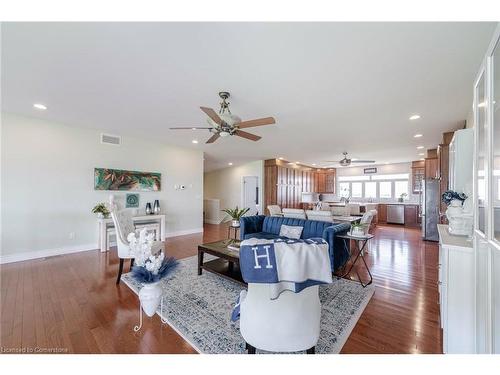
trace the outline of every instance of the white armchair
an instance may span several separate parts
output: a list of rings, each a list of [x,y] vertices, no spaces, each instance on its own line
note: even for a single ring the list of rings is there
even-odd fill
[[[304,210],[303,209],[283,208],[282,212],[284,217],[291,218],[306,219],[306,215]]]
[[[268,205],[267,208],[270,214],[270,216],[283,216],[282,214],[281,207],[278,205]]]
[[[319,221],[332,222],[333,224],[333,216],[331,211],[313,210],[307,210],[306,212],[308,221],[309,220],[314,220]]]
[[[136,229],[132,219],[133,213],[131,209],[124,209],[122,210],[112,210],[111,213],[116,232],[117,251],[120,262],[119,266],[118,276],[115,284],[120,284],[121,275],[123,270],[124,259],[131,259],[130,268],[133,266],[134,256],[130,248],[127,238],[130,233],[135,233]],[[156,253],[162,251],[163,243],[159,241],[153,241],[152,253]]]
[[[319,298],[319,286],[314,286],[304,289],[300,293],[284,292],[275,300],[270,300],[269,284],[262,284],[248,283],[248,291],[242,291],[240,297],[240,331],[247,344],[248,354],[255,354],[255,348],[275,352],[293,352],[306,350],[308,354],[313,354],[320,334],[320,326],[321,306]]]

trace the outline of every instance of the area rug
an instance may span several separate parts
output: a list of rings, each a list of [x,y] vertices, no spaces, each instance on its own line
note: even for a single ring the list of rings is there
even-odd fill
[[[233,307],[243,286],[206,271],[201,276],[197,276],[197,256],[179,260],[179,265],[173,273],[162,280],[165,304],[162,318],[200,353],[219,354],[232,354],[245,353],[245,343],[239,331],[239,321],[233,323],[230,318]],[[339,353],[374,292],[373,284],[363,289],[359,283],[343,279],[335,279],[333,284],[320,286],[320,298],[322,305],[321,326],[319,342],[316,347],[316,353]],[[122,281],[137,294],[142,286],[131,277],[129,273],[122,275]],[[156,313],[160,316],[160,308]]]

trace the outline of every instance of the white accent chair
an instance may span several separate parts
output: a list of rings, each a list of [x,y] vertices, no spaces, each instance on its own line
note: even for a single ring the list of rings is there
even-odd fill
[[[344,206],[333,206],[332,205],[331,210],[333,216],[350,216],[350,211],[348,207]]]
[[[279,205],[268,205],[267,208],[270,214],[270,216],[283,216],[281,208]]]
[[[248,291],[242,291],[240,295],[240,331],[247,345],[248,354],[255,354],[256,348],[267,351],[276,352],[293,352],[306,350],[308,354],[313,354],[320,335],[321,304],[319,298],[319,286],[314,286],[304,289],[299,294],[288,291],[284,292],[275,300],[270,300],[269,284],[248,283]]]
[[[307,219],[310,220],[323,221],[328,222],[332,222],[333,224],[333,216],[331,211],[315,210],[308,210],[306,211]]]
[[[120,259],[118,275],[116,282],[116,284],[120,284],[121,275],[123,270],[124,259],[130,259],[130,268],[132,268],[134,259],[134,255],[131,250],[127,238],[130,233],[136,233],[136,229],[132,220],[133,210],[129,209],[124,209],[122,210],[115,210],[111,211],[111,214],[116,232],[117,251],[119,259]],[[159,241],[153,241],[152,253],[157,253],[163,249],[163,243]]]
[[[304,210],[303,209],[283,208],[282,213],[283,211],[283,216],[287,218],[291,218],[306,219],[306,215]]]

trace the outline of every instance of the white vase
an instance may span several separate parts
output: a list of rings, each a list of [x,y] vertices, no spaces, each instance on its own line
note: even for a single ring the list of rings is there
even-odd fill
[[[234,218],[231,222],[231,226],[235,228],[239,227],[240,225],[240,221],[235,219]]]
[[[462,202],[463,201],[457,200],[456,199],[451,201],[446,211],[446,216],[449,222],[451,222],[454,216],[459,216],[463,213]]]
[[[162,290],[159,282],[144,284],[143,288],[139,292],[139,298],[144,312],[150,317],[154,315],[160,303],[162,295]]]

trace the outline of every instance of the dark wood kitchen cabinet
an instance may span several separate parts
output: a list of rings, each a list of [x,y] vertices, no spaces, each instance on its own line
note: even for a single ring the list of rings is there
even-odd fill
[[[378,204],[378,210],[377,214],[378,218],[378,223],[381,224],[385,224],[387,221],[387,205],[385,204]]]
[[[404,225],[408,227],[417,227],[419,226],[418,215],[418,206],[416,205],[405,205],[404,214]]]

